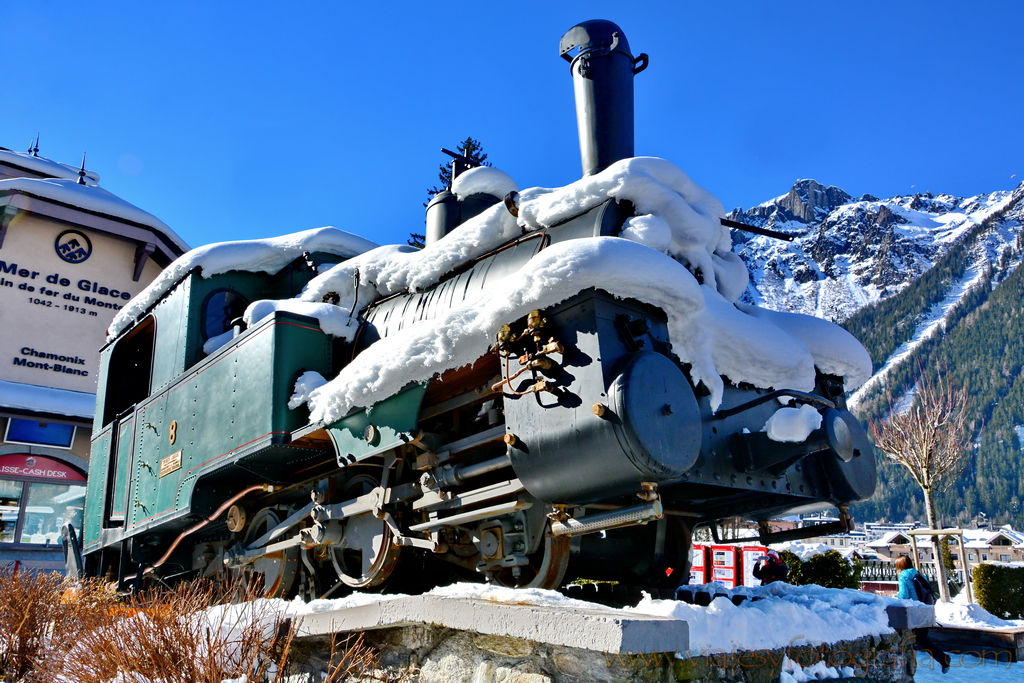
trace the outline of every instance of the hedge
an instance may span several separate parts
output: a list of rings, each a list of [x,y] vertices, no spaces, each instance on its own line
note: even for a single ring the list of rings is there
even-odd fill
[[[1006,619],[1024,619],[1024,567],[1013,567],[990,564],[981,564],[974,568],[972,575],[972,581],[975,598],[978,604],[993,615]]]
[[[789,568],[787,582],[794,585],[803,585],[814,584],[830,588],[859,588],[862,565],[858,562],[852,562],[846,559],[836,550],[831,550],[813,556],[806,561],[801,560],[798,556],[788,550],[780,552],[780,558]]]

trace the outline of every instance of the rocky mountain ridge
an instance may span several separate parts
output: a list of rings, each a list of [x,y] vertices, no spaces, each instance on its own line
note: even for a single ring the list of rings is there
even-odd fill
[[[1002,191],[967,198],[927,193],[881,199],[866,194],[856,199],[840,188],[825,186],[813,180],[798,180],[788,193],[750,209],[736,209],[727,216],[733,220],[794,235],[792,243],[734,230],[735,249],[751,271],[751,280],[743,300],[773,309],[796,311],[836,321],[846,320],[866,305],[896,294],[934,265],[950,247],[1011,200],[1012,192]]]
[[[982,512],[995,522],[1024,526],[1024,303],[1024,190],[1024,183],[1014,190],[966,198],[925,194],[880,199],[865,195],[856,200],[837,188],[827,188],[813,181],[799,181],[789,193],[749,210],[732,212],[731,218],[797,235],[792,243],[746,235],[733,237],[752,274],[746,297],[770,308],[798,310],[838,320],[865,345],[875,362],[875,375],[848,400],[852,410],[866,423],[882,419],[893,405],[904,405],[921,375],[945,377],[952,385],[969,387],[974,404],[974,437],[966,471],[937,502],[944,524],[965,524]],[[900,521],[924,517],[920,491],[903,469],[879,456],[879,485],[872,500],[856,505],[853,513],[860,518]]]

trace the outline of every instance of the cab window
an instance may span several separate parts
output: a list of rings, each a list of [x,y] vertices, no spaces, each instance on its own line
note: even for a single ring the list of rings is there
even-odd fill
[[[151,387],[153,356],[156,325],[153,317],[149,316],[124,337],[117,341],[110,358],[103,421],[104,425],[108,424],[117,416],[149,396]]]
[[[208,295],[203,305],[201,321],[201,334],[204,342],[214,337],[221,335],[230,330],[232,321],[242,316],[249,303],[245,298],[235,291],[227,289],[218,289]]]

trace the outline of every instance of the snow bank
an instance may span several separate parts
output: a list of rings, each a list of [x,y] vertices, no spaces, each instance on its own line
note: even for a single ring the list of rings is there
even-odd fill
[[[328,292],[338,292],[340,309],[351,310],[402,290],[418,291],[437,283],[445,274],[525,232],[557,224],[611,199],[633,202],[638,214],[624,226],[623,239],[595,238],[557,244],[541,252],[516,273],[433,320],[414,325],[375,344],[309,399],[314,419],[331,422],[357,407],[367,407],[413,382],[426,381],[436,373],[471,363],[486,351],[495,328],[532,310],[552,305],[593,286],[617,296],[635,298],[663,308],[668,314],[673,351],[692,366],[691,377],[710,388],[712,406],[718,408],[724,388],[723,376],[763,388],[780,387],[809,391],[814,387],[815,366],[859,384],[870,374],[870,358],[854,337],[830,323],[805,316],[781,314],[765,315],[753,307],[738,308],[734,303],[748,284],[745,266],[731,250],[730,232],[718,222],[723,213],[720,203],[668,161],[650,158],[623,159],[600,173],[559,189],[532,188],[521,193],[517,220],[498,204],[421,251],[385,246],[334,267],[311,281],[299,299],[320,302]],[[480,176],[493,175],[496,169],[474,169]]]
[[[703,281],[734,301],[747,287],[747,273],[728,265],[739,260],[733,253],[729,229],[721,225],[720,219],[726,215],[721,203],[710,193],[692,181],[687,174],[668,161],[649,157],[637,157],[616,162],[603,171],[559,189],[536,188],[522,192],[519,208],[519,223],[533,229],[555,225],[569,217],[583,213],[609,199],[632,202],[638,215],[653,215],[661,217],[671,228],[672,238],[667,253],[702,275]],[[721,276],[727,279],[742,275],[742,282],[717,282]]]
[[[806,683],[810,681],[845,678],[853,678],[855,674],[853,667],[829,667],[823,660],[819,660],[809,667],[803,667],[784,655],[779,683]]]
[[[855,337],[842,328],[828,321],[808,315],[775,311],[739,303],[740,309],[751,315],[767,321],[784,330],[803,344],[814,358],[815,365],[825,374],[843,376],[846,390],[853,390],[860,386],[872,375],[873,367],[871,359],[867,351]]]
[[[295,409],[308,401],[310,393],[328,382],[320,373],[313,371],[306,371],[296,381],[292,395],[288,403],[289,409]]]
[[[235,330],[232,328],[218,335],[216,335],[207,339],[203,346],[203,353],[206,355],[210,355],[231,341],[235,335]]]
[[[1024,620],[1006,620],[992,614],[976,603],[967,603],[966,591],[961,591],[952,601],[947,603],[937,602],[934,607],[936,623],[942,626],[965,628],[987,628],[1002,629],[1018,627],[1024,627]]]
[[[665,221],[658,216],[647,215],[630,218],[626,221],[620,234],[623,238],[631,240],[662,252],[667,252],[671,245],[672,237],[671,229]]]
[[[425,381],[446,369],[470,364],[487,351],[495,331],[500,325],[525,315],[532,309],[551,306],[586,288],[598,286],[611,293],[664,304],[670,317],[684,320],[700,312],[703,298],[694,277],[677,262],[643,246],[615,238],[594,238],[562,242],[542,251],[518,272],[506,279],[507,287],[484,292],[482,296],[449,310],[434,320],[408,327],[375,343],[364,351],[329,383],[310,395],[311,419],[330,423],[344,416],[354,407],[366,407],[414,382]],[[696,326],[686,325],[681,333],[687,337],[700,337]],[[700,360],[705,367],[714,367],[709,356]]]
[[[406,246],[390,245],[380,247],[332,268],[310,281],[299,298],[306,301],[322,301],[325,294],[336,291],[341,297],[338,306],[350,310],[358,303],[360,309],[382,297],[406,290],[419,291],[437,283],[443,275],[521,235],[523,231],[502,204],[491,207],[435,242],[421,250]]]
[[[446,369],[467,365],[486,352],[495,331],[503,323],[526,315],[531,309],[550,307],[586,288],[597,287],[616,296],[635,298],[658,306],[667,314],[673,351],[685,362],[691,363],[694,381],[703,381],[712,391],[712,406],[719,405],[724,387],[721,374],[762,387],[783,386],[806,390],[814,387],[813,359],[795,339],[773,326],[738,310],[706,285],[699,285],[691,273],[676,260],[638,244],[616,238],[606,237],[566,241],[544,250],[506,280],[503,289],[494,288],[428,322],[413,325],[372,345],[328,384],[309,395],[313,419],[329,423],[341,418],[355,407],[366,407],[414,382],[425,381]]]
[[[720,203],[670,162],[653,158],[635,158],[617,162],[604,171],[562,188],[530,188],[520,194],[518,218],[512,217],[501,203],[461,225],[442,239],[421,250],[399,247],[383,247],[333,268],[310,282],[300,299],[319,302],[328,291],[341,293],[340,307],[350,308],[356,299],[362,307],[376,299],[404,290],[419,291],[436,283],[447,273],[524,233],[555,225],[596,207],[609,199],[631,201],[637,207],[638,219],[656,215],[671,234],[663,251],[702,272],[703,282],[716,287],[718,271],[743,282],[724,283],[718,290],[725,295],[738,297],[746,287],[746,270],[731,249],[730,231],[718,222],[724,213]],[[457,181],[477,171],[489,175],[502,172],[492,168],[468,170]]]
[[[481,584],[457,583],[447,586],[435,588],[426,595],[445,597],[485,600],[513,605],[533,605],[551,607],[617,611],[613,608],[567,597],[555,591],[535,588],[513,588]]]
[[[452,191],[460,201],[474,194],[481,193],[501,198],[513,191],[518,191],[518,187],[514,180],[504,172],[492,167],[476,167],[462,173],[452,182]]]
[[[205,277],[236,270],[275,274],[304,252],[326,252],[348,258],[374,248],[376,244],[359,236],[331,227],[324,227],[274,238],[216,243],[193,249],[177,259],[169,266],[148,286],[119,311],[108,329],[108,340],[116,336],[142,314],[191,270],[200,267],[200,274]]]
[[[806,404],[798,407],[784,407],[777,410],[766,422],[765,429],[770,439],[777,442],[803,442],[813,431],[821,426],[822,416],[814,407]]]
[[[850,589],[831,589],[813,585],[797,586],[777,582],[764,587],[744,587],[731,592],[759,598],[734,605],[728,597],[717,597],[707,608],[676,601],[656,600],[645,597],[637,607],[626,611],[665,616],[685,620],[690,627],[690,655],[710,650],[726,652],[783,648],[793,645],[813,645],[856,639],[864,636],[893,633],[884,608],[895,600]],[[711,584],[708,589],[721,591],[721,585]]]
[[[255,302],[248,307],[243,315],[243,319],[247,325],[251,325],[277,311],[289,312],[310,317],[317,319],[322,330],[328,334],[351,342],[358,328],[358,322],[349,316],[349,311],[329,303],[321,303],[302,301],[294,299],[284,300],[262,300]]]

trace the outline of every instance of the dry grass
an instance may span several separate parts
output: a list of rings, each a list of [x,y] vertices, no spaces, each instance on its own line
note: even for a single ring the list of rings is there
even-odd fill
[[[96,582],[74,587],[57,574],[0,573],[0,682],[133,683],[218,683],[237,678],[252,683],[280,683],[292,668],[294,629],[290,621],[283,620],[272,601],[254,600],[235,605],[212,606],[224,592],[209,583],[179,584],[176,588],[119,601]],[[377,678],[378,654],[356,637],[330,647],[327,683]]]

